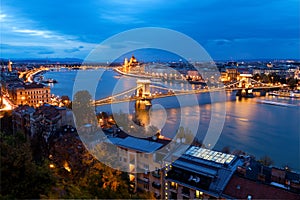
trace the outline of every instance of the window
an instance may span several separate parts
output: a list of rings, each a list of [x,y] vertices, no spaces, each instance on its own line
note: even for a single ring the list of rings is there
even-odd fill
[[[22,95],[22,92],[20,92],[20,95]]]
[[[177,199],[177,193],[171,192],[170,198],[173,199]]]
[[[144,163],[144,169],[148,169],[147,170],[149,169],[149,165]]]
[[[176,189],[177,191],[178,185],[178,184],[174,182],[170,182],[172,183],[170,184],[172,189]]]
[[[149,189],[149,184],[148,183],[144,183],[144,189],[150,190]]]
[[[189,188],[185,187],[183,187],[182,190],[182,194],[189,196],[190,195],[190,191]]]
[[[195,197],[195,198],[199,199],[203,199],[203,192],[196,190]]]
[[[123,158],[123,162],[127,162],[127,159],[125,158]]]

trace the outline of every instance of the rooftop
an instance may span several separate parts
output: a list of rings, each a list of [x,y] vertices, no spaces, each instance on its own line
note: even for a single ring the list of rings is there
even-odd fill
[[[24,85],[25,89],[33,89],[40,88],[49,87],[43,84],[37,83],[33,82],[35,83],[26,84]]]
[[[246,199],[249,195],[254,199],[300,199],[300,194],[297,194],[286,190],[281,188],[251,180],[237,175],[234,175],[229,182],[224,191],[224,195],[225,194],[238,199]]]
[[[211,150],[195,146],[192,146],[190,149],[189,148],[185,154],[191,156],[199,158],[221,164],[231,164],[236,157],[236,156],[230,154],[226,154],[224,153]]]
[[[134,150],[141,152],[145,152],[148,153],[153,152],[162,147],[163,145],[163,144],[145,139],[132,137],[133,136],[129,136],[125,138],[114,137],[110,137],[108,138],[109,142],[110,142],[118,146],[129,149]]]
[[[243,164],[242,160],[233,155],[227,154],[220,152],[210,150],[195,146],[191,146],[183,155],[172,164],[172,169],[168,173],[167,179],[176,182],[185,186],[201,190],[214,196],[219,197],[237,168],[239,166]]]

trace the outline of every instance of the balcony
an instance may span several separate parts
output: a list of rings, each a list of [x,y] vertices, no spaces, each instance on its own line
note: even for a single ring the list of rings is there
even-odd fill
[[[212,178],[198,174],[194,174],[183,170],[175,170],[173,169],[168,172],[168,177],[166,178],[170,181],[174,181],[179,183],[183,183],[189,185],[193,187],[202,188],[200,189],[208,190],[210,185],[212,181]]]
[[[161,184],[156,182],[152,182],[152,187],[158,189],[162,188],[161,187]]]
[[[161,171],[154,171],[151,173],[153,177],[158,178],[160,178],[161,177],[160,172]]]
[[[130,164],[135,164],[135,159],[131,159],[130,162]]]
[[[144,183],[142,184],[146,183],[149,183],[149,179],[147,178],[137,178],[138,183]]]
[[[189,198],[190,196],[190,192],[189,188],[183,187],[181,192],[183,196]]]

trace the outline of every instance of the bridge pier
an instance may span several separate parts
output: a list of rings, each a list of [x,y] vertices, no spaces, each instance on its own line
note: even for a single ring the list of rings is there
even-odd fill
[[[152,98],[150,90],[150,85],[151,81],[149,80],[139,80],[141,79],[137,80],[137,86],[136,95],[137,99],[135,103],[135,109],[138,110],[148,110],[151,108],[152,104],[151,102]]]
[[[253,89],[249,89],[245,88],[246,89],[239,90],[236,94],[236,96],[249,98],[253,98],[254,97],[253,93]]]
[[[137,102],[136,104],[135,111],[135,115],[133,120],[134,120],[135,123],[141,126],[145,126],[144,127],[149,125],[150,123],[150,112],[149,114],[150,107],[137,108]]]
[[[135,109],[138,110],[148,110],[150,109],[152,105],[151,100],[141,99],[140,100],[136,100],[135,105]]]

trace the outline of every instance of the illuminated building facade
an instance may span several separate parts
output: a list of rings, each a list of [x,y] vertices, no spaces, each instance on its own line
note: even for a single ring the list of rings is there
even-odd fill
[[[163,163],[158,161],[163,158],[166,154],[151,153],[156,151],[164,146],[170,142],[170,140],[161,136],[146,138],[138,138],[130,136],[120,131],[112,137],[109,137],[108,143],[112,143],[117,146],[117,152],[118,159],[120,166],[123,170],[128,172],[129,177],[130,181],[130,187],[132,192],[143,191],[151,192],[156,198],[160,199],[162,198],[164,189],[162,184],[163,182]]]
[[[14,104],[19,105],[27,105],[35,107],[37,107],[45,103],[50,103],[50,96],[51,98],[50,90],[50,86],[42,85],[44,84],[35,83],[31,83],[29,84],[23,84],[11,85],[9,89],[9,93]]]
[[[123,66],[123,71],[126,72],[130,72],[134,66],[135,67],[139,65],[139,64],[135,57],[134,56],[133,54],[129,61],[127,60],[129,59],[125,58]]]

